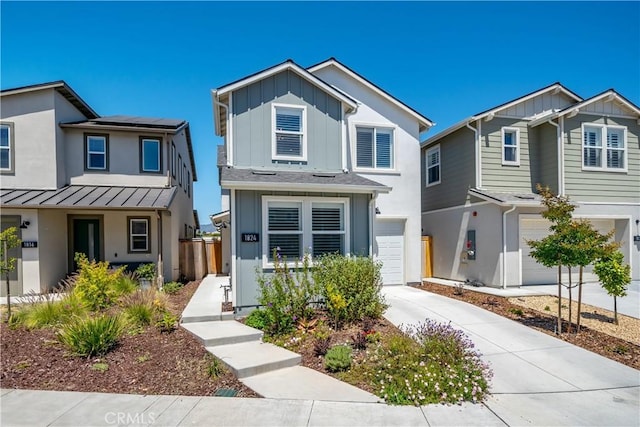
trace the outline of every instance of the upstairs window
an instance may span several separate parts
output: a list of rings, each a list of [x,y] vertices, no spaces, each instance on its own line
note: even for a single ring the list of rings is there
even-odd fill
[[[183,171],[181,164],[182,164],[182,157],[179,153],[178,158],[177,166],[178,182],[179,186],[182,187],[183,179],[183,175],[182,171]]]
[[[14,162],[13,150],[14,150],[13,128],[12,124],[3,123],[5,124],[0,124],[0,172],[5,173],[9,173],[13,172]]]
[[[514,165],[518,166],[520,163],[520,131],[516,128],[502,128],[502,165]]]
[[[583,170],[592,170],[626,171],[626,128],[615,126],[609,126],[593,124],[584,124],[583,129]]]
[[[140,172],[162,173],[161,141],[154,138],[140,137],[140,151],[141,155],[140,162]]]
[[[440,146],[438,145],[426,151],[426,187],[433,185],[439,184],[441,182],[440,167]]]
[[[394,169],[394,154],[393,133],[393,129],[387,129],[368,127],[356,127],[356,167],[361,168]]]
[[[85,134],[85,170],[108,170],[108,149],[109,141],[107,135],[95,135]]]
[[[273,135],[272,156],[274,160],[286,160],[305,161],[307,160],[305,131],[306,127],[306,108],[302,106],[294,106],[273,104]]]
[[[176,177],[176,161],[177,163],[176,156],[176,147],[174,142],[172,140],[171,145],[171,173],[173,178],[175,179]]]
[[[137,218],[128,217],[128,226],[129,246],[128,244],[129,253],[150,253],[150,229],[149,225],[150,221],[149,217]]]

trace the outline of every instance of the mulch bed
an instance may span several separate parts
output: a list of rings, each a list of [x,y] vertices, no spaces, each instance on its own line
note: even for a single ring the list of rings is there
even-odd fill
[[[545,333],[633,368],[640,369],[640,345],[593,330],[582,325],[580,334],[575,334],[575,324],[573,324],[572,333],[566,333],[569,323],[563,320],[563,334],[559,336],[555,334],[558,318],[508,302],[507,298],[490,295],[465,289],[461,296],[455,287],[425,282],[415,287],[437,294],[467,302]]]
[[[180,327],[169,333],[163,333],[154,327],[148,327],[142,333],[123,336],[117,347],[101,358],[83,358],[69,356],[64,348],[55,340],[55,331],[49,328],[29,331],[22,328],[12,329],[3,323],[0,328],[0,345],[2,361],[0,376],[0,387],[6,388],[144,394],[157,394],[203,396],[212,395],[220,388],[237,390],[240,397],[260,397],[254,391],[248,388],[227,371],[215,378],[209,377],[207,369],[214,359],[191,334]],[[180,314],[199,285],[199,281],[189,283],[174,295],[169,296],[172,313]],[[109,366],[106,371],[97,370],[101,363]]]

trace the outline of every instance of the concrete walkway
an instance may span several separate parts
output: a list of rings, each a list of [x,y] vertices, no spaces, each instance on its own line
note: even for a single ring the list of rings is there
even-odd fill
[[[234,374],[240,380],[263,397],[282,399],[301,399],[321,401],[364,402],[374,403],[380,400],[377,396],[312,369],[301,366],[301,355],[268,343],[262,342],[262,332],[234,320],[224,320],[233,318],[233,313],[221,313],[221,304],[223,297],[222,285],[228,284],[228,277],[217,277],[209,274],[202,282],[185,309],[182,316],[182,326],[200,340],[207,350],[221,360]]]
[[[428,318],[443,322],[449,322],[466,333],[491,365],[494,373],[491,390],[492,395],[484,405],[509,425],[640,425],[640,372],[628,367],[490,312],[466,303],[406,286],[394,286],[382,288],[390,307],[384,316],[395,324],[414,324]]]

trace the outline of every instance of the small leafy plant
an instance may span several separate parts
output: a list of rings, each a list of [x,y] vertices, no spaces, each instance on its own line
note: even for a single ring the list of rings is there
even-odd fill
[[[366,349],[368,341],[367,338],[367,334],[363,332],[357,332],[356,335],[351,336],[352,344],[353,348],[357,350],[362,350]]]
[[[178,316],[174,315],[167,311],[165,311],[156,322],[156,325],[160,331],[166,333],[171,332],[176,329],[177,322],[179,321]]]
[[[176,293],[181,289],[182,289],[184,285],[182,283],[178,282],[166,282],[162,287],[162,291],[166,293],[171,295]]]
[[[109,370],[109,366],[107,363],[103,363],[99,362],[98,363],[94,363],[91,367],[91,369],[96,371],[103,372],[103,373]]]
[[[324,337],[320,338],[316,338],[314,342],[314,346],[313,348],[315,357],[316,356],[322,356],[326,355],[330,347],[331,339],[331,337]]]
[[[73,291],[84,305],[92,311],[96,311],[112,305],[121,293],[122,289],[119,283],[123,274],[124,266],[117,269],[110,269],[108,262],[89,261],[84,253],[76,253],[75,259],[79,266],[79,270]]]
[[[245,321],[245,325],[251,327],[261,330],[265,329],[268,323],[268,315],[265,310],[260,309],[256,309],[250,313],[247,317]]]
[[[352,360],[352,351],[350,347],[346,345],[337,345],[330,348],[327,352],[325,356],[325,366],[329,371],[333,372],[337,372],[347,370],[351,366]]]
[[[151,280],[155,277],[156,271],[156,265],[153,263],[143,263],[145,264],[140,264],[135,271],[139,278],[144,279]]]

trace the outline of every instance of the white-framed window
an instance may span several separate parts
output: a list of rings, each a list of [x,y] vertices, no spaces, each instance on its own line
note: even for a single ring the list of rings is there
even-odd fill
[[[306,107],[302,106],[278,104],[273,103],[272,106],[273,111],[272,116],[273,139],[272,146],[272,158],[275,160],[307,161]]]
[[[425,156],[425,164],[426,186],[430,186],[438,184],[441,182],[441,170],[440,166],[441,162],[440,151],[440,146],[436,145],[426,151]]]
[[[150,236],[150,217],[128,217],[128,241],[129,239],[128,250],[129,253],[151,253]]]
[[[14,144],[13,125],[8,123],[0,123],[0,172],[5,173],[10,173],[14,171]]]
[[[176,161],[177,163],[176,156],[176,147],[174,142],[172,139],[171,144],[171,173],[173,178],[175,179],[176,177]]]
[[[275,249],[277,254],[288,262],[293,263],[307,254],[314,257],[329,253],[348,254],[350,249],[349,232],[349,202],[348,198],[290,197],[263,196],[262,202],[263,214],[263,264],[265,268],[273,267],[273,254]]]
[[[181,165],[182,165],[182,158],[181,154],[178,154],[177,169],[178,179],[178,183],[180,187],[182,187],[183,179],[183,169]]]
[[[502,136],[502,165],[511,165],[520,166],[520,130],[516,128],[503,127],[501,132]]]
[[[583,170],[593,170],[614,171],[627,172],[627,156],[626,152],[627,142],[627,127],[596,124],[582,124],[582,134]]]
[[[140,151],[141,155],[140,164],[140,172],[162,173],[161,139],[154,138],[140,137]]]
[[[392,128],[385,128],[365,126],[356,126],[356,168],[386,169],[394,169],[394,136]]]
[[[108,135],[97,135],[85,134],[85,150],[86,154],[85,161],[85,170],[108,170]]]

